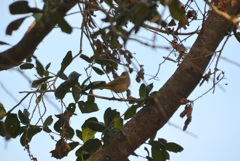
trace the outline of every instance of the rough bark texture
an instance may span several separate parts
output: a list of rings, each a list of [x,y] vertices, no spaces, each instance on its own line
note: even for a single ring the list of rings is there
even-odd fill
[[[23,60],[27,58],[32,56],[35,50],[39,44],[55,26],[57,22],[49,22],[49,12],[48,15],[44,14],[39,22],[33,22],[29,29],[24,36],[19,42],[19,43],[14,46],[11,48],[5,51],[0,53],[0,71],[2,70],[6,70],[10,68],[14,67],[22,63]],[[77,2],[76,0],[70,0],[72,1],[67,1],[63,3],[56,8],[50,13],[53,14],[58,13],[64,16]]]
[[[129,155],[133,154],[134,150],[144,143],[147,139],[155,134],[158,130],[164,126],[181,104],[179,102],[181,98],[187,98],[198,84],[202,77],[202,75],[216,49],[226,34],[231,22],[211,11],[210,11],[207,19],[203,25],[200,33],[190,51],[188,56],[162,88],[158,92],[155,97],[152,98],[151,102],[138,112],[135,117],[122,127],[121,132],[114,137],[108,144],[101,147],[91,157],[88,161],[103,161],[107,160],[116,161],[125,161]],[[226,10],[230,15],[235,15],[237,10],[239,10],[239,5],[240,1],[238,0],[238,6],[232,7],[229,2],[227,5]]]

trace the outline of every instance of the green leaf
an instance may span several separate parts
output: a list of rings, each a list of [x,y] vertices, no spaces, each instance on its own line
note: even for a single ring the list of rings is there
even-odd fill
[[[82,54],[81,53],[80,58],[81,58],[87,62],[90,63],[92,62],[92,59],[87,56],[88,55]]]
[[[76,115],[75,113],[76,107],[75,103],[69,103],[69,104],[65,112],[63,113],[69,116]]]
[[[85,142],[90,139],[93,139],[96,132],[92,130],[89,128],[83,128],[82,131],[82,136],[83,142]]]
[[[76,130],[76,135],[79,139],[83,140],[82,137],[82,131],[78,130]]]
[[[52,76],[46,76],[48,77],[44,77],[37,80],[34,80],[32,83],[32,87],[35,88],[36,88],[42,84],[42,83],[47,81],[49,79],[54,77]]]
[[[24,63],[20,65],[20,69],[23,70],[27,69],[31,69],[35,66],[31,63]]]
[[[71,82],[68,80],[66,81],[65,81],[59,85],[54,93],[56,98],[59,99],[63,99],[65,96],[70,90],[71,86]]]
[[[169,7],[170,13],[173,18],[181,22],[183,20],[184,16],[184,12],[181,8],[181,2],[180,4],[179,0],[172,0],[170,4],[168,5]]]
[[[73,59],[71,50],[70,52],[69,50],[63,59],[61,65],[60,73],[63,73],[64,71],[67,67],[72,61]]]
[[[52,124],[53,120],[52,116],[50,115],[51,116],[47,117],[43,124],[43,126],[50,126]]]
[[[87,141],[79,148],[79,151],[78,149],[77,153],[82,152],[87,153],[85,152],[92,154],[97,151],[98,148],[102,145],[100,140],[98,139],[91,139]]]
[[[27,115],[25,115],[20,109],[18,112],[18,116],[20,120],[21,123],[26,125],[29,124],[30,121]]]
[[[12,21],[7,27],[6,32],[7,35],[12,35],[12,32],[18,29],[23,22],[28,16]]]
[[[123,121],[121,117],[120,118],[120,113],[115,110],[113,110],[110,108],[109,108],[105,111],[104,115],[104,119],[105,125],[106,127],[111,126],[113,126],[113,128],[118,129],[120,129],[122,127],[123,123]]]
[[[137,105],[132,105],[131,107],[127,109],[127,110],[124,114],[124,120],[126,120],[133,117],[136,113],[137,109],[141,106]]]
[[[6,111],[2,103],[0,101],[0,121],[3,117],[4,115],[5,117]]]
[[[185,149],[181,146],[175,143],[171,142],[168,143],[167,142],[165,146],[166,150],[177,153],[178,152],[184,151],[182,150]]]
[[[159,144],[161,149],[162,148],[164,147],[165,148],[166,143],[167,145],[167,140],[163,139],[164,138],[159,138],[158,141],[160,144]]]
[[[165,157],[164,156],[159,149],[158,149],[154,147],[151,148],[151,149],[153,161],[166,161]]]
[[[48,125],[49,126],[52,124],[53,120],[52,116],[51,115],[44,121],[43,126],[43,130],[48,133],[53,132],[49,129]]]
[[[32,17],[34,17],[36,22],[38,23],[41,19],[43,15],[43,13],[36,13],[32,15],[34,16]]]
[[[88,127],[88,123],[92,121],[97,121],[97,119],[93,117],[94,118],[90,118],[86,120],[82,126],[82,138],[83,142],[86,142],[88,140],[93,139],[96,132],[97,131],[94,131]]]
[[[44,74],[45,70],[43,66],[40,61],[36,60],[36,69],[38,74],[42,77]]]
[[[16,138],[21,132],[20,132],[21,130],[20,123],[16,114],[9,114],[6,119],[5,121],[6,129],[6,130],[12,138]]]
[[[5,123],[1,121],[0,122],[0,136],[8,138],[7,137],[9,136],[6,136],[5,125]]]
[[[88,124],[88,126],[91,130],[99,132],[103,132],[105,130],[105,126],[104,123],[103,123],[96,121],[90,121]]]
[[[97,105],[98,104],[94,103],[87,101],[88,102],[79,101],[78,104],[78,106],[82,113],[89,113],[94,112],[99,110]]]
[[[161,150],[161,146],[159,142],[155,141],[151,142],[151,147],[152,145],[151,149],[153,161],[166,161],[166,159]]]
[[[72,88],[72,94],[75,102],[76,102],[80,99],[80,95],[82,90],[81,91],[81,87],[79,83],[75,83]]]
[[[30,12],[30,7],[28,6],[28,2],[26,1],[17,1],[13,3],[9,6],[10,13],[13,14],[25,14]]]
[[[139,94],[140,98],[146,98],[147,96],[147,92],[146,85],[143,83],[142,83],[139,89]]]
[[[26,129],[22,136],[21,135],[20,142],[22,146],[25,146],[33,139],[31,138],[42,130],[39,126],[31,126],[27,129]]]
[[[93,66],[94,67],[92,67],[95,72],[100,75],[104,75],[105,74],[102,70],[98,68]]]
[[[38,95],[35,102],[37,103],[35,104],[39,104],[41,102],[43,95],[42,93]]]

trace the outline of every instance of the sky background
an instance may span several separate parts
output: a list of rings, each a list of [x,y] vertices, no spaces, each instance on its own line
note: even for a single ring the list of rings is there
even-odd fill
[[[214,94],[210,92],[202,98],[194,102],[193,119],[185,133],[178,127],[182,128],[184,124],[185,119],[181,119],[179,115],[183,110],[185,106],[181,106],[166,125],[158,132],[158,138],[163,138],[170,142],[174,142],[182,146],[185,149],[180,153],[170,153],[170,161],[188,161],[192,160],[197,161],[207,160],[216,161],[223,160],[240,161],[239,153],[240,135],[239,125],[240,119],[239,115],[240,113],[239,85],[240,75],[239,77],[240,66],[229,62],[221,58],[218,68],[224,71],[226,79],[221,82],[221,89],[218,85]],[[67,52],[71,50],[74,56],[79,52],[79,40],[80,30],[76,29],[69,35],[61,32],[60,28],[56,28],[45,38],[38,47],[34,55],[45,65],[52,61],[50,69],[55,74],[60,68],[60,63]],[[0,102],[2,102],[6,109],[10,109],[14,106],[23,98],[24,94],[19,94],[18,91],[27,91],[31,90],[31,84],[28,80],[35,80],[35,70],[24,71],[22,74],[17,68],[6,71],[0,71]],[[163,61],[162,56],[165,56],[171,51],[163,49],[155,49],[144,47],[137,43],[130,43],[126,46],[132,53],[136,53],[135,58],[144,66],[146,74],[153,75],[156,73],[159,63]],[[9,44],[14,45],[19,41],[33,20],[33,18],[26,19],[22,26],[11,36],[4,35],[6,28],[9,23],[21,16],[14,16],[9,14],[8,7],[13,1],[7,1],[5,0],[0,2],[0,8],[1,12],[0,17],[0,41],[8,42]],[[34,137],[30,144],[31,152],[39,161],[46,160],[51,161],[55,160],[49,152],[54,149],[55,143],[47,133],[41,133]],[[9,161],[18,159],[23,160],[30,160],[27,153],[20,144],[18,138],[7,142],[2,138],[0,138],[0,152],[2,161]],[[101,120],[104,112],[109,106],[115,108],[123,113],[127,108],[126,104],[103,100],[98,100],[100,111],[93,114],[81,115],[80,113],[71,120],[71,125],[75,128],[80,128],[83,122],[86,118],[94,116]],[[150,76],[146,75],[145,80],[146,84],[154,83],[154,90],[158,90],[175,70],[178,66],[171,62],[167,62],[162,67],[158,77],[158,81],[149,80]],[[239,44],[234,37],[231,37],[226,46],[223,53],[223,57],[236,62],[240,62],[239,51]],[[76,71],[82,74],[79,80],[81,83],[86,77],[86,73],[82,70],[88,66],[82,61],[75,61],[66,70],[67,75],[72,71]],[[47,114],[56,114],[60,112],[60,102],[56,100],[53,94],[48,94],[48,99],[52,100],[56,106],[48,104]],[[211,86],[213,82],[209,81],[209,83],[205,83],[201,88],[197,87],[195,91],[190,95],[189,99],[193,100],[208,90]],[[73,28],[81,25],[81,19],[80,15],[76,14],[66,18]],[[133,81],[130,87],[133,96],[138,96],[138,89],[140,85]],[[86,42],[84,48],[83,54],[89,55],[92,53],[90,48]],[[164,39],[157,37],[156,44],[170,45]],[[111,95],[111,91],[96,91],[96,94],[107,96]],[[72,151],[67,158],[62,159],[63,161],[68,160],[76,160],[75,155]],[[94,75],[93,72],[93,79],[107,81],[107,77]],[[186,47],[190,47],[194,41],[195,37],[192,37],[185,43]],[[23,109],[28,107],[28,100],[26,100],[15,112],[19,109]],[[136,153],[143,156],[148,154],[141,148],[136,151]],[[144,159],[133,157],[129,157],[133,161],[143,161]],[[145,37],[149,36],[147,32],[142,31],[140,35]],[[9,46],[0,46],[0,51],[6,50]],[[66,97],[65,102],[72,102],[72,97]],[[135,79],[135,72],[131,74],[131,80]],[[120,67],[119,75],[125,69]],[[76,7],[69,12],[77,11]],[[42,4],[39,0],[37,5],[41,6]],[[33,1],[31,1],[30,5],[34,6]],[[7,94],[4,88],[11,93]],[[34,104],[32,104],[30,109],[34,108]],[[57,83],[63,82],[59,79]],[[194,27],[188,30],[193,31]],[[172,126],[171,124],[178,126]]]

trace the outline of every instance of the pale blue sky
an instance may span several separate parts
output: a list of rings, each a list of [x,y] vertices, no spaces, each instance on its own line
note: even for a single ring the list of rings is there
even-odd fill
[[[232,64],[222,59],[218,68],[225,72],[226,78],[221,84],[225,89],[216,88],[216,91],[213,95],[211,92],[194,103],[193,118],[191,123],[188,128],[188,131],[198,137],[194,137],[167,123],[158,133],[158,137],[164,138],[170,142],[174,142],[181,145],[184,149],[181,153],[170,153],[170,161],[200,161],[204,160],[215,161],[223,160],[240,161],[239,153],[240,135],[240,131],[238,127],[240,120],[239,113],[240,115],[239,83],[240,77],[239,75],[240,67]],[[79,47],[79,37],[80,31],[76,29],[71,35],[64,34],[58,29],[54,29],[43,41],[39,46],[35,54],[44,65],[51,61],[52,63],[50,70],[55,73],[59,70],[61,61],[67,51],[72,50],[74,55],[78,53]],[[162,61],[162,57],[170,52],[166,50],[155,50],[141,46],[137,43],[128,43],[128,49],[133,52],[140,63],[144,65],[146,74],[154,75],[157,70],[158,64]],[[21,91],[30,90],[30,84],[16,68],[8,71],[0,71],[0,81],[2,85],[9,90],[14,97],[19,101],[24,95],[17,92]],[[0,17],[1,22],[0,27],[0,41],[4,41],[14,45],[18,42],[31,23],[33,19],[31,18],[25,21],[23,25],[11,36],[5,36],[6,25],[19,16],[10,16],[8,10],[8,6],[12,1],[2,1],[0,7],[1,12]],[[48,151],[54,150],[55,142],[45,133],[35,136],[30,145],[32,154],[40,161],[46,160],[51,161],[55,160]],[[4,138],[0,138],[2,143],[0,146],[1,160],[6,161],[17,160],[30,160],[26,152],[20,144],[18,139],[5,142]],[[112,101],[98,100],[101,111],[92,115],[84,115],[78,114],[78,117],[74,117],[71,122],[72,126],[79,129],[84,119],[93,115],[102,120],[102,113],[109,107],[116,108],[123,113],[128,107],[123,103],[117,103]],[[236,62],[240,62],[239,51],[239,44],[233,36],[228,42],[224,51],[223,56]],[[171,62],[167,62],[162,68],[159,77],[159,81],[154,81],[154,90],[158,90],[175,70],[177,66]],[[8,110],[18,103],[8,96],[0,85],[0,100]],[[83,69],[87,65],[82,62],[76,61],[66,71],[67,74],[74,70],[83,74],[78,81],[85,80],[86,75]],[[184,125],[185,119],[182,119],[178,116],[185,107],[180,107],[179,109],[170,120],[170,123],[174,124],[180,127]],[[194,99],[204,93],[212,84],[211,80],[208,84],[204,84],[202,88],[197,88],[188,99]],[[47,97],[56,103],[59,109],[49,105],[48,114],[56,114],[60,108],[60,104],[51,93]],[[80,26],[81,20],[80,15],[74,15],[67,18],[71,25],[75,27]],[[138,96],[138,89],[140,84],[134,83],[135,73],[131,75],[132,83],[130,87],[133,96]],[[32,75],[36,71],[26,71],[25,74],[32,80],[36,78]],[[86,43],[83,53],[91,55],[91,50]],[[112,92],[106,91],[96,91],[97,94],[108,96]],[[73,151],[68,157],[62,160],[76,160]],[[148,154],[143,150],[138,148],[137,153],[143,156]],[[25,101],[19,109],[27,108],[29,102]],[[131,157],[131,161],[143,161],[144,159]],[[93,75],[93,79],[100,80],[107,79]],[[152,83],[152,81],[146,75],[145,83]],[[162,43],[167,44],[159,37],[156,43]],[[0,51],[6,50],[7,46],[0,46]],[[71,97],[67,97],[64,101],[68,102],[72,101]],[[193,39],[185,45],[190,48]],[[140,34],[146,37],[146,32]],[[61,83],[60,79],[57,83]]]

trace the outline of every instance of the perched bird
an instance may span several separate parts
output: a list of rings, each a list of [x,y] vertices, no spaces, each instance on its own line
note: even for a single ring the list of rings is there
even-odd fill
[[[108,89],[116,93],[121,93],[127,90],[130,84],[130,79],[129,74],[128,72],[124,72],[119,76],[117,77],[113,80],[108,83],[103,87],[100,89]]]

